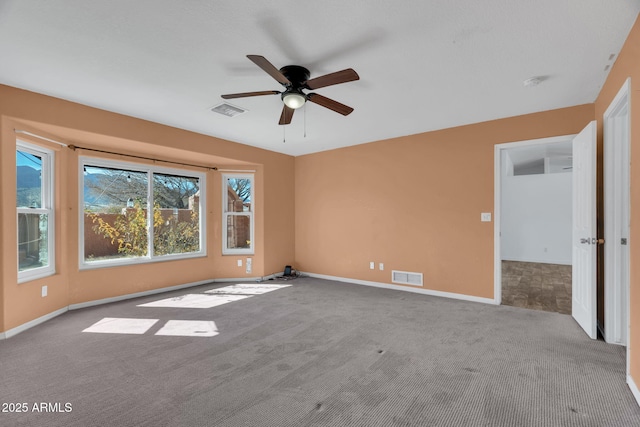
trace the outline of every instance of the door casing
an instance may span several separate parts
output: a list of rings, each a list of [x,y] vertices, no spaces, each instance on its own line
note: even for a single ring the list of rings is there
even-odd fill
[[[494,303],[500,306],[502,299],[501,241],[501,228],[502,182],[502,155],[503,151],[509,149],[571,141],[576,135],[559,136],[497,144],[494,147]]]
[[[605,317],[604,333],[606,342],[625,346],[629,341],[629,252],[630,248],[629,233],[630,207],[629,203],[630,193],[630,101],[631,81],[629,77],[623,85],[603,115],[604,139],[604,234],[605,242],[604,247],[605,299],[604,303]],[[627,238],[627,245],[622,245],[620,239]]]

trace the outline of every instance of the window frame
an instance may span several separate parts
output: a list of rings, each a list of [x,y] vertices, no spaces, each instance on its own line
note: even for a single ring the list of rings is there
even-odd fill
[[[206,240],[206,173],[185,169],[170,168],[140,163],[112,160],[96,157],[81,156],[78,163],[79,209],[79,253],[79,270],[87,270],[99,268],[134,265],[206,257],[207,255]],[[154,238],[153,215],[147,215],[148,242],[147,247],[147,255],[138,257],[87,261],[84,254],[85,250],[84,206],[85,202],[84,181],[84,173],[85,167],[93,167],[119,169],[147,174],[147,197],[146,208],[149,213],[153,204],[154,184],[153,174],[160,174],[173,175],[198,179],[200,196],[198,217],[199,221],[199,251],[173,254],[155,255],[153,242]]]
[[[55,152],[48,148],[38,145],[20,140],[16,140],[16,152],[21,151],[40,157],[42,160],[41,177],[41,201],[42,207],[38,208],[22,207],[16,207],[16,224],[17,252],[19,245],[19,214],[32,214],[47,215],[47,252],[48,262],[46,266],[38,267],[26,270],[20,271],[18,253],[16,266],[18,275],[18,283],[22,283],[50,276],[56,273],[55,234]],[[16,163],[16,193],[17,191],[17,161]]]
[[[221,226],[222,230],[222,255],[255,255],[255,226],[254,222],[255,208],[255,173],[222,173],[222,222]],[[251,193],[250,197],[251,203],[251,210],[246,212],[228,212],[228,186],[227,179],[249,179],[251,183]],[[229,216],[249,216],[250,230],[250,248],[227,248],[228,236],[227,225]]]

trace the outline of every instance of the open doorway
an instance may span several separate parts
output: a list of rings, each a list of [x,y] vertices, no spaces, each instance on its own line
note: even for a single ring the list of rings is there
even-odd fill
[[[494,299],[497,304],[502,304],[502,242],[503,238],[502,227],[502,200],[503,174],[508,174],[514,163],[503,155],[503,151],[511,148],[549,144],[559,142],[572,141],[572,155],[571,174],[572,186],[571,197],[572,201],[571,240],[571,265],[572,269],[571,308],[571,315],[579,325],[591,339],[597,339],[596,301],[597,248],[603,239],[597,239],[596,214],[596,121],[591,121],[584,129],[574,136],[557,137],[495,145],[495,167],[494,208],[495,212],[494,235]],[[544,161],[549,164],[554,162]]]
[[[515,143],[501,150],[500,167],[501,180],[500,231],[501,304],[568,314],[572,311],[572,173],[573,163],[572,142],[573,136]]]

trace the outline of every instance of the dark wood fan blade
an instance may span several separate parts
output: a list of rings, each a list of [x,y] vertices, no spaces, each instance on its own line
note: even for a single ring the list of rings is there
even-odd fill
[[[224,99],[229,99],[247,97],[257,96],[268,95],[273,95],[280,94],[280,92],[276,91],[260,91],[256,92],[250,92],[244,93],[228,94],[220,96]]]
[[[313,90],[324,87],[343,83],[352,81],[359,80],[359,75],[352,69],[346,69],[336,72],[332,73],[322,76],[308,80],[305,85],[308,88]]]
[[[283,85],[291,85],[291,82],[273,65],[265,58],[259,55],[247,55],[248,58],[262,69],[271,76],[277,81]]]
[[[280,125],[285,125],[290,124],[295,110],[288,107],[288,106],[284,105],[283,108],[280,119],[279,124]]]
[[[315,103],[329,109],[339,113],[345,116],[350,114],[354,109],[329,98],[323,96],[315,93],[311,93],[307,95],[307,99],[311,102]]]

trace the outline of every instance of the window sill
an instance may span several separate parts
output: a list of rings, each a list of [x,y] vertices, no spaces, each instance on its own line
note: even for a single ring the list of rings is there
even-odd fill
[[[47,269],[46,271],[36,272],[31,272],[31,271],[19,273],[18,275],[18,279],[17,283],[20,284],[52,276],[56,274],[54,270]]]
[[[245,250],[243,251],[223,251],[222,254],[224,256],[228,256],[247,255],[255,255],[255,251],[253,250]]]
[[[104,268],[123,267],[140,265],[145,264],[151,264],[164,262],[185,260],[201,258],[206,258],[208,253],[204,252],[174,255],[158,256],[152,258],[146,257],[106,260],[90,262],[80,261],[80,271],[99,269]]]

